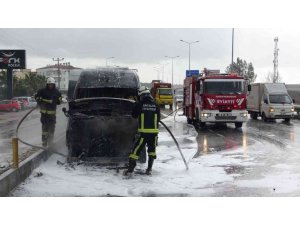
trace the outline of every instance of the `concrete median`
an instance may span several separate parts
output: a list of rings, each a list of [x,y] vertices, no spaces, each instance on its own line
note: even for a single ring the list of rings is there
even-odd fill
[[[39,151],[35,153],[23,161],[19,164],[19,168],[14,169],[12,168],[0,175],[0,197],[4,197],[9,195],[8,194],[22,182],[26,180],[25,179],[29,177],[33,170],[39,166],[42,162],[48,159],[51,154],[51,153],[47,152],[43,150],[39,150]]]

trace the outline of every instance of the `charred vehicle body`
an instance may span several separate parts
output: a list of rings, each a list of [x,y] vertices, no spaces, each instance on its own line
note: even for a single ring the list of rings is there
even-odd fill
[[[80,158],[83,154],[85,159],[98,158],[113,160],[127,159],[131,149],[138,127],[138,121],[131,116],[134,105],[138,97],[138,89],[140,86],[139,78],[135,70],[131,70],[127,68],[102,68],[95,70],[83,70],[81,73],[74,89],[73,96],[69,96],[69,110],[64,109],[64,113],[69,118],[66,136],[66,143],[68,147],[69,154],[69,159]]]

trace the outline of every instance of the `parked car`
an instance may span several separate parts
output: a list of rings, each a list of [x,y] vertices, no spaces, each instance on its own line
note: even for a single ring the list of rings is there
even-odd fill
[[[21,106],[19,102],[20,101],[14,100],[4,100],[0,101],[0,110],[3,111],[9,111],[16,112],[20,110],[21,110]]]
[[[37,106],[37,103],[35,99],[31,97],[22,96],[20,97],[15,97],[12,99],[17,100],[23,102],[24,106],[24,108],[32,108]]]

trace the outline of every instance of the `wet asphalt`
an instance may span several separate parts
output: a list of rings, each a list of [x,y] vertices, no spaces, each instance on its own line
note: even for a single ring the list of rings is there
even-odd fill
[[[273,174],[275,169],[282,168],[281,170],[287,170],[289,173],[300,174],[300,143],[300,120],[292,120],[289,124],[282,120],[278,120],[266,123],[259,118],[257,120],[249,119],[247,123],[244,123],[242,128],[236,129],[233,124],[207,124],[205,128],[201,128],[197,129],[198,137],[197,135],[198,150],[194,157],[196,158],[211,154],[231,154],[238,158],[242,158],[246,156],[253,159],[253,165],[247,165],[230,163],[226,165],[219,165],[217,161],[214,166],[218,167],[222,167],[227,174],[236,174],[234,181],[225,183],[218,183],[214,184],[214,192],[213,196],[275,196],[277,189],[276,183],[266,188],[263,184],[261,187],[237,185],[239,182],[260,180],[269,174]],[[12,113],[0,112],[0,163],[4,156],[7,161],[7,155],[10,151],[10,140],[15,134],[16,127],[21,118],[25,115],[27,111]],[[20,129],[20,138],[35,145],[40,145],[41,141],[41,127],[39,119],[39,112],[35,111],[25,120]],[[60,109],[65,106],[60,106],[58,110],[55,138],[57,148],[62,154],[66,154],[67,150],[65,146],[65,132],[67,124],[67,119]],[[291,191],[283,196],[300,196],[300,186],[298,190]],[[178,134],[186,131],[180,129],[181,125],[175,129]],[[166,115],[172,112],[167,109],[161,111]],[[242,148],[243,152],[235,153],[235,150],[241,150]]]

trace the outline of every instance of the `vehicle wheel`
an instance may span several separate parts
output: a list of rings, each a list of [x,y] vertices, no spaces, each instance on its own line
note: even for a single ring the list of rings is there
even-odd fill
[[[236,128],[241,128],[243,124],[242,122],[236,122],[235,125]]]
[[[258,114],[256,113],[253,114],[253,119],[256,120],[257,120]]]
[[[199,124],[200,128],[204,128],[206,124],[205,122],[199,122]]]
[[[68,158],[77,157],[80,155],[81,151],[80,147],[77,145],[73,144],[69,144],[68,147]]]
[[[285,118],[285,122],[290,122],[290,118]]]
[[[170,110],[174,109],[173,108],[173,105],[172,104],[168,105],[170,106]]]
[[[266,122],[268,122],[268,119],[265,115],[265,113],[262,113],[262,119]]]
[[[18,110],[16,108],[12,108],[11,111],[13,112],[17,112]]]
[[[256,120],[257,120],[258,115],[256,114],[258,113],[251,112],[250,114],[250,118]]]
[[[147,157],[146,148],[144,147],[142,151],[140,153],[139,160],[137,160],[141,163],[146,163],[147,159]]]

